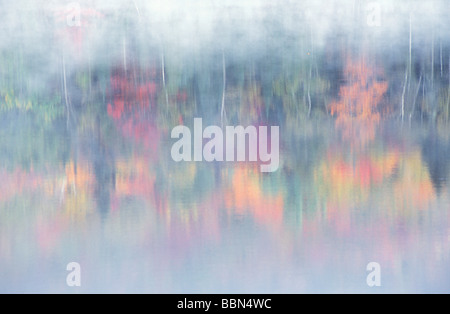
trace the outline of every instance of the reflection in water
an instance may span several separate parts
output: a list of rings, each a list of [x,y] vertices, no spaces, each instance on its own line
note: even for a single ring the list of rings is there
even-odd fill
[[[425,161],[431,177],[432,182],[437,194],[439,194],[443,188],[445,188],[446,183],[448,180],[449,171],[450,147],[450,142],[442,140],[432,131],[422,143],[422,153],[424,161]]]
[[[449,41],[442,33],[428,46],[435,51],[434,59],[414,47],[413,60],[404,59],[410,43],[400,41],[387,48],[367,28],[327,35],[324,29],[294,27],[297,18],[277,24],[278,14],[264,16],[272,25],[267,41],[258,41],[252,23],[236,18],[236,33],[223,31],[222,44],[208,41],[187,45],[170,37],[154,39],[146,26],[162,27],[143,20],[145,10],[139,2],[119,14],[113,8],[87,7],[82,10],[83,29],[58,26],[64,14],[58,6],[53,12],[56,30],[49,26],[36,35],[51,39],[53,59],[48,55],[22,49],[31,40],[17,30],[24,43],[14,42],[0,49],[0,292],[74,292],[65,285],[65,266],[74,260],[82,265],[82,292],[449,292],[450,216],[448,111]],[[223,104],[226,124],[235,125],[280,125],[280,169],[273,173],[260,173],[258,163],[175,163],[170,156],[170,131],[175,125],[192,123],[194,117],[202,117],[205,124],[220,125]],[[382,287],[373,291],[366,284],[366,264],[375,261],[382,265]],[[254,42],[247,50],[238,32],[242,28]],[[409,38],[409,28],[395,30]],[[164,26],[175,24],[171,19],[159,21]],[[136,6],[142,19],[136,21]],[[373,43],[362,39],[373,35]],[[414,27],[414,36],[423,36]]]

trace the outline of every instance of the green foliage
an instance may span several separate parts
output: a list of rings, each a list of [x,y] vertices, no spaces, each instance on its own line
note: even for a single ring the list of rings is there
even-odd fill
[[[78,72],[75,79],[77,84],[83,91],[84,92],[86,92],[89,88],[90,81],[89,74],[84,72],[80,72],[79,74]]]
[[[0,92],[0,95],[2,99],[2,102],[0,102],[0,111],[7,111],[18,108],[21,111],[28,111],[32,109],[32,104],[30,100],[26,101],[23,101],[14,95],[14,90],[10,90],[5,92]]]
[[[42,97],[34,97],[31,99],[22,99],[14,95],[14,89],[6,92],[0,93],[1,98],[0,107],[0,112],[6,112],[16,110],[20,112],[29,112],[34,114],[38,120],[46,124],[50,123],[54,120],[59,117],[64,113],[64,109],[61,103],[61,97],[58,95],[54,95],[51,97],[46,98]]]
[[[39,168],[44,167],[50,163],[57,163],[64,159],[68,148],[67,141],[64,136],[64,133],[60,132],[60,125],[56,124],[42,124],[42,118],[26,112],[11,111],[9,112],[4,112],[0,114],[0,154],[1,166],[12,170],[19,165],[22,169]]]
[[[291,119],[299,119],[308,118],[309,108],[309,104],[311,100],[311,115],[315,110],[325,111],[326,101],[326,96],[329,92],[330,86],[329,80],[321,77],[318,73],[316,65],[312,58],[308,53],[308,57],[297,60],[289,61],[285,64],[282,73],[273,81],[273,94],[281,99],[285,116]]]

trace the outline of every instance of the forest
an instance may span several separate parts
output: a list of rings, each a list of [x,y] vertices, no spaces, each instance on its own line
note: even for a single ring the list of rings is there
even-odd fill
[[[2,8],[0,54],[0,276],[11,284],[7,288],[0,281],[0,289],[50,291],[46,279],[57,280],[54,264],[73,256],[81,258],[90,270],[102,268],[104,281],[89,286],[90,291],[133,291],[138,287],[151,292],[196,291],[270,292],[315,291],[346,292],[360,286],[346,284],[360,279],[354,271],[373,257],[388,268],[390,284],[384,291],[448,291],[449,231],[450,121],[450,8],[447,0],[309,1],[163,1],[47,1],[17,0],[14,6],[0,0]],[[258,162],[174,162],[171,157],[171,130],[180,124],[194,130],[194,118],[202,118],[204,126],[280,126],[279,170],[261,174]],[[36,260],[43,267],[38,273],[32,268]],[[128,273],[126,269],[144,269],[143,273]],[[297,282],[291,279],[294,273],[301,277]],[[26,285],[29,276],[34,280],[31,286]]]

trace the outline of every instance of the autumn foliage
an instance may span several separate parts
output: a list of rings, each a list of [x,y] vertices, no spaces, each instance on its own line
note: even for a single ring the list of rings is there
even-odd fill
[[[152,151],[156,151],[159,137],[159,133],[156,127],[155,120],[155,110],[158,86],[155,81],[155,77],[154,71],[146,71],[142,74],[145,78],[144,82],[135,83],[135,80],[131,77],[126,75],[123,70],[117,70],[111,77],[111,86],[109,92],[113,98],[111,103],[107,103],[107,113],[114,121],[124,136],[136,140]]]
[[[275,228],[281,227],[283,220],[283,214],[284,202],[282,194],[271,195],[267,194],[262,188],[261,181],[261,175],[257,167],[250,168],[248,167],[237,167],[233,175],[230,187],[225,194],[225,202],[226,208],[231,209],[236,213],[240,215],[250,214],[259,224],[271,226]]]
[[[379,80],[383,73],[375,67],[369,66],[365,61],[357,62],[348,57],[344,73],[346,84],[340,87],[339,100],[332,102],[329,106],[331,114],[336,117],[336,127],[342,131],[344,139],[350,140],[353,143],[359,143],[363,144],[374,138],[375,133],[375,129],[380,120],[380,110],[379,106],[388,87],[388,83],[383,80]]]

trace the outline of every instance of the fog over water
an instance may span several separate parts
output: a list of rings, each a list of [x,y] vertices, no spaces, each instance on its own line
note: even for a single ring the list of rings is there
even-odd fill
[[[66,292],[249,293],[360,292],[364,293],[449,292],[450,256],[450,5],[448,1],[371,1],[163,0],[62,1],[0,0],[0,263],[0,292]],[[176,162],[171,159],[172,129],[181,124],[193,130],[194,118],[203,118],[203,126],[280,126],[280,166],[275,173],[260,173],[260,162]],[[73,261],[81,265],[81,287],[68,287],[66,266]],[[368,287],[366,266],[373,261],[381,265],[381,287]]]

